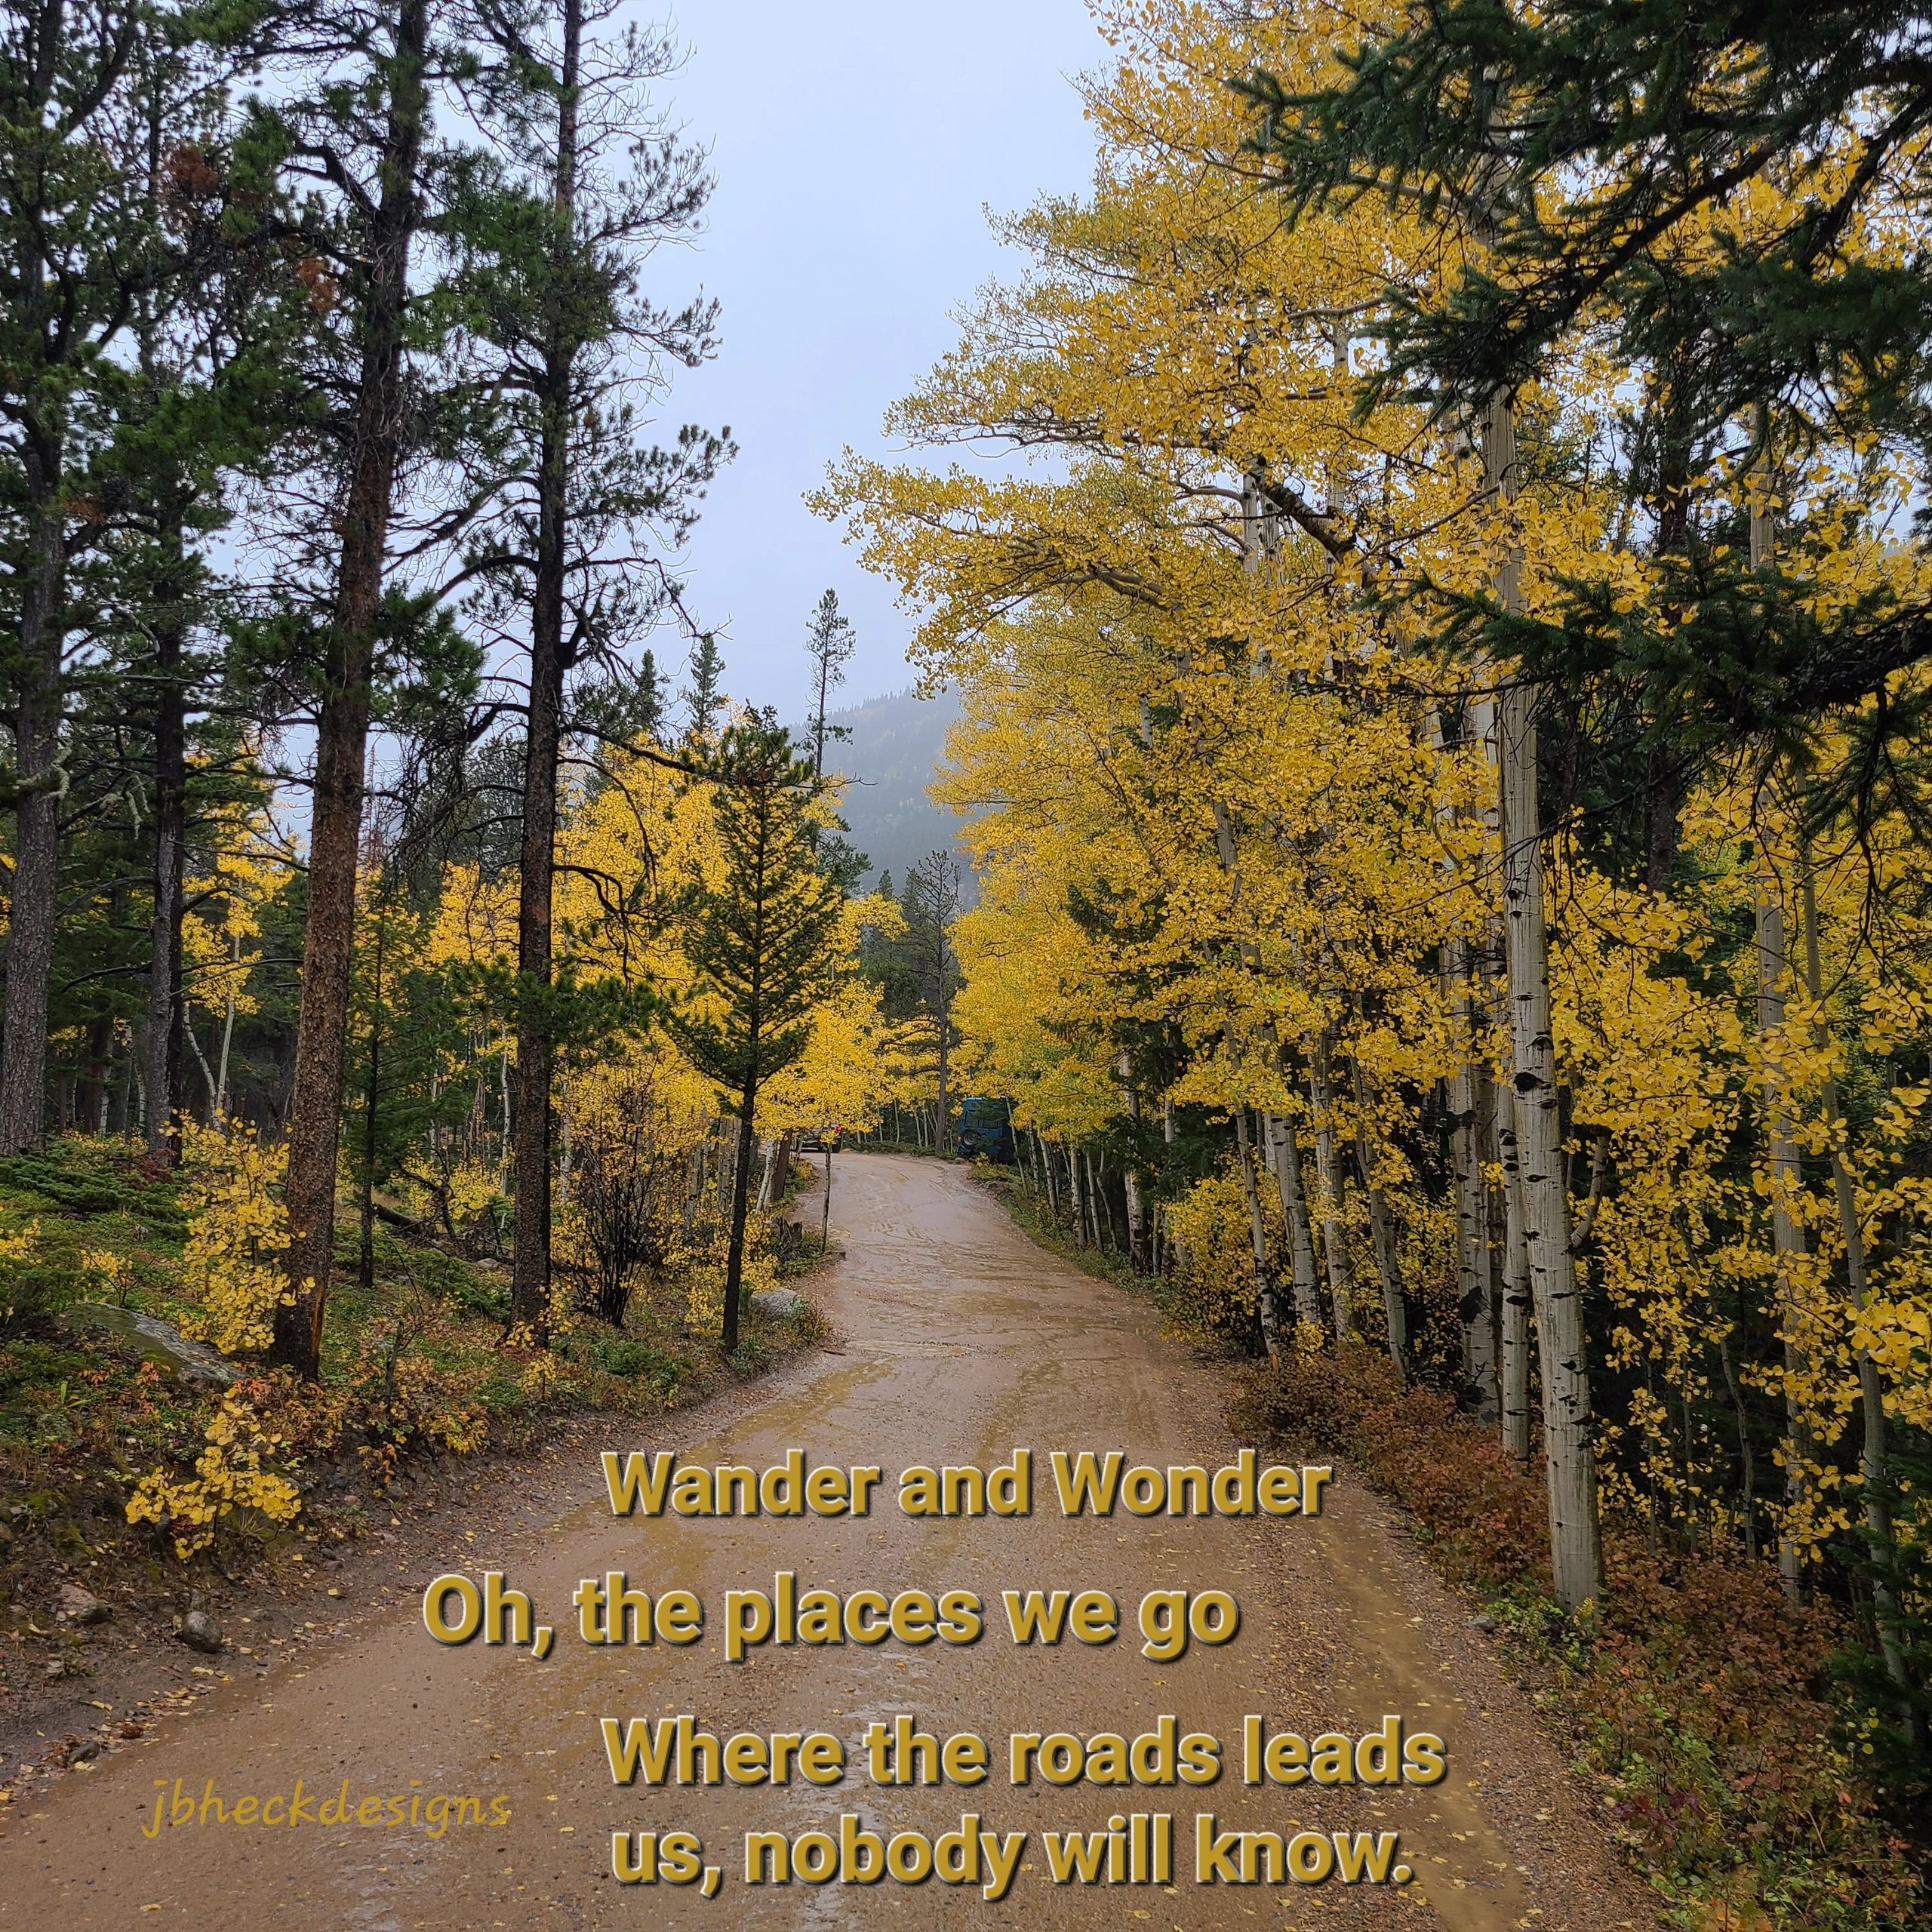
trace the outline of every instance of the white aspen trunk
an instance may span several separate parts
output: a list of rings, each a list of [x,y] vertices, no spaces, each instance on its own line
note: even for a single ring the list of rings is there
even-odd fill
[[[223,1027],[216,1088],[215,1109],[217,1118],[225,1118],[227,1112],[228,1086],[236,1010],[235,974],[238,972],[240,940],[238,934],[231,937],[231,967],[226,995]]]
[[[1787,1516],[1801,1510],[1814,1447],[1797,1392],[1804,1374],[1805,1358],[1797,1333],[1794,1263],[1807,1252],[1805,1234],[1789,1209],[1802,1189],[1801,1168],[1780,1075],[1772,1057],[1775,1048],[1765,1052],[1762,1085],[1769,1176],[1771,1187],[1775,1303],[1783,1349],[1788,1452],[1786,1456],[1785,1505]],[[1756,1019],[1760,1044],[1775,1041],[1786,1023],[1785,984],[1789,971],[1785,914],[1778,884],[1761,856],[1756,881],[1755,934],[1758,980]],[[1788,1529],[1780,1530],[1779,1568],[1783,1593],[1795,1603],[1803,1593],[1803,1551]]]
[[[1399,1380],[1406,1384],[1409,1375],[1407,1312],[1401,1290],[1395,1228],[1369,1143],[1368,1086],[1358,1059],[1351,1059],[1351,1070],[1355,1100],[1355,1154],[1369,1214],[1371,1240],[1382,1296],[1389,1355]]]
[[[1910,1679],[1900,1632],[1896,1587],[1896,1542],[1890,1508],[1887,1429],[1881,1374],[1869,1350],[1860,1346],[1854,1351],[1860,1382],[1862,1431],[1860,1463],[1861,1509],[1874,1560],[1874,1614],[1887,1674],[1898,1688],[1909,1690]],[[1849,1138],[1835,1075],[1828,1072],[1822,1084],[1821,1102],[1830,1139],[1830,1161],[1838,1217],[1844,1247],[1847,1294],[1855,1313],[1864,1312],[1868,1290],[1867,1254],[1854,1177],[1848,1163]],[[1829,1044],[1823,1005],[1823,982],[1814,880],[1807,853],[1803,863],[1802,910],[1807,986],[1814,1006],[1815,1035],[1821,1046]],[[1903,1712],[1907,1726],[1922,1742],[1926,1720],[1908,1697]]]
[[[209,1092],[211,1106],[215,1109],[216,1118],[219,1118],[220,1110],[217,1104],[219,1095],[219,1087],[214,1072],[211,1067],[196,1035],[191,1015],[183,1014],[181,1029],[193,1051]]]
[[[1530,692],[1512,685],[1503,700],[1504,884],[1515,1095],[1514,1116],[1524,1234],[1537,1332],[1544,1401],[1546,1459],[1553,1578],[1557,1601],[1572,1612],[1601,1593],[1601,1577],[1587,1340],[1571,1235],[1548,973],[1548,942],[1536,783],[1536,731]]]
[[[1496,1359],[1494,1280],[1481,1161],[1482,1142],[1481,1103],[1485,1088],[1482,1069],[1468,1055],[1447,1084],[1453,1122],[1452,1148],[1457,1217],[1458,1312],[1462,1327],[1466,1393],[1479,1421],[1493,1425],[1500,1413]],[[1471,1030],[1466,947],[1458,944],[1453,949],[1459,957],[1451,1011],[1459,1035],[1466,1040]]]
[[[1243,1105],[1235,1107],[1238,1158],[1250,1229],[1257,1312],[1264,1344],[1271,1360],[1278,1359],[1281,1351],[1278,1315],[1275,1286],[1269,1263],[1265,1218],[1261,1204],[1248,1124],[1248,1109]]]
[[[1515,1136],[1524,1230],[1542,1372],[1553,1583],[1558,1604],[1572,1613],[1601,1594],[1602,1580],[1587,1338],[1571,1238],[1554,1042],[1537,774],[1537,737],[1532,692],[1515,681],[1504,688],[1499,715],[1500,804]],[[1515,446],[1512,407],[1499,393],[1486,413],[1484,457],[1488,480],[1505,503],[1515,496]],[[1521,609],[1520,559],[1512,555],[1500,574],[1499,598],[1509,611]]]
[[[1089,1198],[1094,1204],[1095,1217],[1095,1246],[1103,1251],[1111,1241],[1118,1252],[1118,1237],[1110,1201],[1106,1196],[1104,1157],[1097,1168],[1091,1153],[1086,1155]]]
[[[1173,1240],[1164,1208],[1156,1207],[1157,1225],[1166,1241],[1171,1265],[1177,1274],[1184,1273],[1188,1264],[1185,1245]],[[1177,1130],[1173,1097],[1170,1094],[1163,1098],[1163,1143],[1171,1149],[1177,1141]]]
[[[1321,1326],[1321,1317],[1316,1267],[1307,1211],[1299,1146],[1291,1122],[1281,1115],[1269,1113],[1263,1117],[1263,1130],[1288,1232],[1294,1310],[1297,1323]]]
[[[1311,1097],[1315,1121],[1315,1151],[1323,1230],[1323,1250],[1338,1342],[1353,1333],[1352,1279],[1343,1217],[1343,1174],[1336,1125],[1332,1071],[1333,1028],[1324,1028],[1318,1041],[1310,1069]]]
[[[1503,1254],[1501,1337],[1502,1439],[1506,1452],[1526,1466],[1531,1456],[1530,1350],[1533,1298],[1525,1241],[1520,1161],[1518,1150],[1513,1092],[1507,1084],[1498,1088],[1495,1097],[1497,1140],[1504,1178],[1505,1241]]]
[[[1131,1270],[1137,1275],[1146,1270],[1146,1238],[1145,1213],[1138,1176],[1132,1157],[1123,1164],[1123,1184],[1127,1222],[1128,1257]],[[1128,1050],[1121,1049],[1117,1063],[1124,1114],[1129,1121],[1137,1124],[1141,1117],[1138,1097],[1131,1078],[1131,1060]]]
[[[1799,1151],[1792,1137],[1789,1110],[1773,1046],[1786,1023],[1785,986],[1791,976],[1783,889],[1761,835],[1755,870],[1755,940],[1758,982],[1755,1023],[1763,1055],[1762,1100],[1772,1198],[1775,1304],[1783,1353],[1787,1440],[1784,1505],[1788,1518],[1800,1511],[1816,1449],[1797,1394],[1806,1363],[1796,1330],[1795,1263],[1808,1252],[1804,1232],[1789,1209],[1803,1189]],[[1767,479],[1761,473],[1753,481],[1749,525],[1749,561],[1755,570],[1771,561],[1774,537]],[[1801,1601],[1804,1585],[1802,1551],[1789,1529],[1781,1528],[1778,1541],[1780,1585],[1789,1601]]]
[[[1460,1050],[1460,1064],[1443,1082],[1444,1096],[1451,1119],[1451,1161],[1457,1215],[1457,1315],[1462,1327],[1465,1395],[1474,1395],[1480,1413],[1493,1380],[1494,1348],[1485,1347],[1478,1312],[1491,1300],[1493,1288],[1486,1278],[1487,1247],[1476,1123],[1478,1069],[1474,1063],[1471,948],[1467,939],[1454,937],[1443,944],[1441,963],[1441,989],[1444,1009]],[[1447,758],[1449,749],[1439,710],[1430,703],[1423,715],[1423,735],[1438,758]],[[1444,860],[1441,869],[1446,888],[1455,882],[1454,863]],[[1445,820],[1457,816],[1451,808],[1444,807],[1438,815]]]

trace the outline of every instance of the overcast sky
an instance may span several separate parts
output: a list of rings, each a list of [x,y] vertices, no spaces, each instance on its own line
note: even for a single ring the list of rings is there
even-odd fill
[[[734,697],[777,704],[787,719],[802,715],[806,685],[803,645],[810,609],[829,586],[858,626],[860,646],[842,697],[856,703],[908,682],[903,650],[912,626],[885,584],[866,577],[836,528],[814,518],[801,500],[845,447],[881,451],[881,417],[955,340],[952,312],[1004,266],[983,210],[1020,208],[1041,192],[1079,190],[1091,177],[1091,139],[1069,77],[1096,65],[1106,51],[1081,0],[679,0],[671,17],[692,57],[673,85],[691,138],[710,143],[718,186],[696,252],[666,252],[654,266],[655,292],[667,300],[698,278],[722,302],[722,351],[714,365],[680,378],[665,418],[731,427],[741,454],[712,493],[688,559],[691,606],[703,621],[726,626],[727,687]]]

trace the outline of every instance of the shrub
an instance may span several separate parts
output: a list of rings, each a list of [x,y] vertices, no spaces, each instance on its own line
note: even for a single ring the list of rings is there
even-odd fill
[[[264,1347],[272,1338],[275,1311],[288,1297],[281,1257],[291,1242],[280,1186],[286,1163],[285,1146],[263,1143],[245,1124],[226,1122],[205,1127],[184,1118],[182,1197],[188,1211],[188,1232],[182,1268],[183,1289],[200,1307],[183,1321],[184,1330],[229,1354]]]
[[[1231,1407],[1231,1421],[1245,1435],[1344,1456],[1371,1483],[1414,1512],[1438,1567],[1487,1595],[1518,1646],[1549,1677],[1543,1700],[1568,1727],[1583,1764],[1652,1881],[1697,1924],[1769,1923],[1853,1927],[1919,1922],[1919,1881],[1860,1765],[1863,1747],[1841,1735],[1839,1714],[1817,1694],[1843,1632],[1832,1611],[1787,1604],[1768,1566],[1705,1549],[1655,1549],[1626,1525],[1605,1524],[1605,1602],[1575,1622],[1563,1620],[1549,1595],[1546,1506],[1539,1472],[1518,1468],[1491,1431],[1465,1419],[1441,1391],[1400,1385],[1386,1359],[1353,1346],[1336,1354],[1291,1352],[1279,1364],[1250,1371]]]
[[[675,1366],[662,1351],[635,1340],[618,1338],[597,1341],[589,1351],[593,1364],[608,1374],[626,1379],[657,1374]]]

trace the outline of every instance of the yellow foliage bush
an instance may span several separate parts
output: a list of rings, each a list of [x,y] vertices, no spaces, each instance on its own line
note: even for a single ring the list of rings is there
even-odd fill
[[[229,1354],[266,1346],[272,1336],[275,1311],[289,1296],[281,1257],[290,1244],[286,1213],[279,1191],[287,1159],[285,1148],[262,1142],[247,1127],[229,1121],[209,1126],[183,1121],[183,1199],[188,1212],[188,1230],[182,1266],[183,1288],[200,1310],[183,1321],[183,1331]]]
[[[1222,1335],[1251,1327],[1255,1315],[1254,1281],[1244,1194],[1238,1174],[1224,1171],[1202,1180],[1168,1209],[1168,1228],[1177,1258],[1180,1294],[1177,1312],[1186,1324]]]
[[[183,1479],[158,1468],[144,1478],[126,1507],[129,1522],[152,1521],[168,1527],[177,1555],[185,1558],[213,1542],[220,1519],[238,1509],[255,1511],[272,1524],[291,1523],[300,1512],[300,1492],[294,1483],[265,1464],[281,1459],[289,1447],[285,1437],[272,1432],[246,1394],[231,1389],[206,1428],[205,1444],[191,1475]]]

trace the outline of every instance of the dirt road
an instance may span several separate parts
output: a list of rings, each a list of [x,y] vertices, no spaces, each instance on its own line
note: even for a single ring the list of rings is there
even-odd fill
[[[1617,1873],[1555,1755],[1465,1620],[1374,1500],[1339,1480],[1319,1519],[1061,1517],[1046,1461],[1051,1449],[1124,1449],[1129,1463],[1224,1464],[1236,1448],[1220,1423],[1214,1373],[1161,1338],[1152,1309],[1042,1255],[965,1177],[929,1161],[867,1155],[840,1161],[832,1215],[848,1254],[817,1287],[838,1338],[723,1422],[696,1411],[619,1448],[675,1448],[685,1463],[771,1464],[801,1447],[812,1464],[879,1464],[888,1475],[866,1517],[616,1519],[591,1463],[539,1528],[457,1538],[448,1567],[501,1567],[558,1633],[547,1658],[505,1647],[439,1647],[403,1595],[292,1666],[225,1684],[188,1717],[31,1800],[0,1843],[0,1925],[334,1932],[405,1927],[804,1927],[921,1922],[1034,1927],[1387,1925],[1586,1932],[1651,1923],[1641,1890]],[[763,1646],[728,1663],[715,1632],[728,1589],[772,1588],[783,1569],[804,1589],[968,1589],[986,1604],[988,1633],[977,1645]],[[1026,1832],[1010,1890],[992,1903],[973,1884],[745,1884],[743,1835],[752,1829],[838,1833],[844,1811],[882,1832],[956,1832],[969,1813],[989,1832]],[[829,1731],[844,1739],[852,1768],[838,1785],[655,1789],[613,1784],[598,1720],[685,1713],[715,1734]],[[1254,1712],[1273,1730],[1366,1732],[1392,1712],[1447,1740],[1451,1775],[1431,1788],[1246,1788],[1238,1771],[1241,1720]],[[1224,1740],[1229,1768],[1214,1785],[1099,1789],[1006,1781],[1009,1732],[1143,1734],[1164,1714]],[[1195,1814],[1228,1830],[1399,1830],[1406,1886],[1194,1884]],[[595,1648],[580,1641],[571,1599],[579,1580],[621,1568],[642,1589],[697,1592],[712,1621],[695,1647]],[[1172,1815],[1176,1869],[1171,1884],[1050,1883],[1043,1832],[1095,1830],[1134,1810]],[[1017,1446],[1035,1453],[1032,1516],[915,1521],[900,1513],[892,1483],[907,1465],[1005,1463]],[[992,1746],[993,1774],[980,1784],[876,1789],[866,1777],[861,1733],[904,1713],[937,1737],[974,1730]],[[1121,1641],[1020,1649],[1006,1635],[1002,1590],[1103,1589],[1125,1608]],[[1143,1657],[1133,1617],[1149,1590],[1227,1589],[1244,1611],[1238,1638],[1161,1665]],[[697,1833],[722,1889],[617,1884],[611,1875],[612,1832]],[[300,1778],[309,1811],[296,1823],[200,1822],[202,1799],[287,1801]],[[481,1798],[475,1809],[435,1835],[426,1804],[455,1795]],[[309,1821],[349,1780],[349,1823]]]

